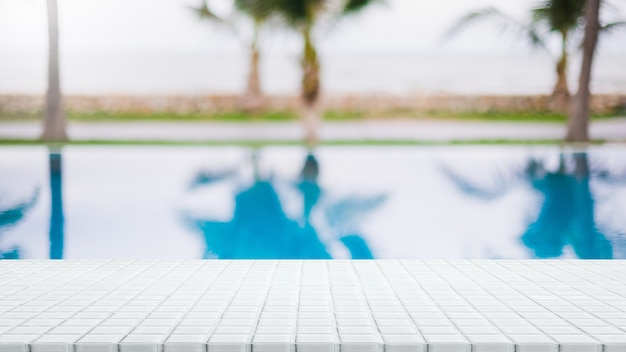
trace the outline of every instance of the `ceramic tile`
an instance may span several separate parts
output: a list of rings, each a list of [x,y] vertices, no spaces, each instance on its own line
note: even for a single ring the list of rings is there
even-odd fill
[[[625,352],[626,345],[626,265],[625,261],[492,261],[387,260],[375,261],[0,261],[0,352],[253,352],[401,352]]]
[[[0,336],[0,352],[29,352],[29,343],[39,338],[39,335],[4,334]]]
[[[76,342],[74,347],[76,352],[117,352],[119,343],[124,337],[124,335],[119,335],[115,334],[109,335],[97,335],[86,335]]]
[[[54,335],[45,335],[30,343],[30,352],[73,352],[74,348],[73,344],[79,339],[81,338],[82,334],[77,334],[73,335],[69,334],[58,334]]]
[[[599,335],[593,336],[599,343],[603,344],[603,352],[619,352],[626,351],[626,334],[621,334],[617,335]]]
[[[119,352],[162,352],[163,342],[166,338],[166,335],[158,334],[128,334],[119,344]]]
[[[178,334],[174,333],[169,335],[167,339],[163,345],[163,352],[207,352],[207,343],[209,338],[209,334]]]
[[[384,349],[385,352],[427,352],[427,345],[424,339],[420,335],[414,334],[401,334],[397,335],[396,334],[392,335],[383,335]]]
[[[293,335],[283,334],[255,334],[252,340],[252,350],[258,352],[295,352],[295,343]]]
[[[301,352],[339,352],[339,343],[333,334],[327,333],[329,334],[298,334],[296,337],[296,351]]]
[[[469,334],[465,336],[472,345],[472,352],[514,352],[515,346],[510,340],[503,335],[494,334],[488,335]]]
[[[558,344],[553,340],[547,336],[539,334],[517,335],[512,334],[506,336],[510,339],[515,343],[515,352],[558,352]]]
[[[373,334],[340,334],[339,338],[340,342],[340,350],[343,352],[382,352],[382,348],[383,342],[379,335]]]
[[[208,342],[208,352],[251,352],[250,344],[251,336],[243,334],[213,334],[210,338]]]
[[[424,337],[428,344],[428,352],[471,352],[471,345],[465,338],[465,337],[459,334],[424,334]]]
[[[595,339],[587,335],[579,334],[574,335],[554,335],[550,336],[559,344],[559,352],[602,352],[602,344]]]

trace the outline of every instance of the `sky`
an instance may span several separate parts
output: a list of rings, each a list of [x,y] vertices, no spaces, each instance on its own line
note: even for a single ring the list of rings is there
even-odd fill
[[[63,55],[87,54],[170,53],[233,54],[246,51],[243,42],[227,32],[200,20],[189,10],[189,6],[195,5],[201,0],[59,0],[61,44]],[[497,2],[493,0],[388,0],[383,4],[378,4],[355,17],[349,18],[331,29],[325,28],[318,33],[322,53],[371,55],[460,54],[495,54],[527,53],[530,48],[498,37],[489,25],[477,26],[450,41],[442,42],[442,35],[459,17],[471,10],[488,6],[495,6],[514,17],[522,19],[535,2],[531,0],[507,0]],[[45,0],[0,0],[0,53],[12,53],[45,54],[47,29]],[[300,43],[294,35],[278,29],[273,29],[263,35],[263,48],[267,54],[296,53]],[[610,54],[626,54],[626,29],[602,43],[602,52]],[[626,0],[612,0],[612,7],[606,11],[609,17],[626,18]],[[226,11],[229,0],[211,0],[219,11]]]
[[[343,93],[364,92],[401,94],[430,92],[520,94],[549,93],[554,82],[554,63],[559,41],[552,42],[552,55],[531,49],[524,41],[499,34],[492,23],[473,26],[451,39],[443,40],[444,35],[457,20],[470,11],[491,6],[495,6],[512,17],[523,20],[538,0],[382,0],[363,12],[336,23],[319,27],[316,36],[322,62],[325,91]],[[59,8],[62,87],[66,93],[87,94],[139,93],[143,94],[236,93],[245,89],[248,51],[245,22],[240,23],[244,36],[237,36],[223,28],[199,19],[190,8],[203,0],[58,0]],[[0,0],[0,93],[45,93],[48,42],[46,0]],[[298,90],[301,40],[297,35],[274,24],[261,34],[261,73],[263,91],[274,94],[288,94]],[[626,66],[621,64],[626,58],[626,28],[601,38],[592,87],[599,92],[626,92]],[[626,18],[626,0],[609,0],[612,6],[604,6],[604,19]],[[216,13],[227,14],[233,0],[209,0]],[[572,78],[577,74],[580,57],[574,55],[569,70]]]

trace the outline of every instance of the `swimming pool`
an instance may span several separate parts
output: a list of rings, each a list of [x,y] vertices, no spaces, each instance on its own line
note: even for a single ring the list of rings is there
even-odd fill
[[[241,147],[159,146],[67,146],[58,151],[40,146],[0,146],[0,257],[30,259],[58,258],[79,259],[157,259],[218,258],[222,259],[435,258],[626,258],[626,145],[590,147],[584,150],[561,149],[555,146],[324,146],[311,152],[299,147],[267,147],[256,149]]]

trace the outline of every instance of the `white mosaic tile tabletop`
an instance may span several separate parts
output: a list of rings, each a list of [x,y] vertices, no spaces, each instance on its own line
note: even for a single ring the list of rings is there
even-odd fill
[[[0,261],[0,352],[342,352],[626,352],[626,261],[408,261],[44,261]]]

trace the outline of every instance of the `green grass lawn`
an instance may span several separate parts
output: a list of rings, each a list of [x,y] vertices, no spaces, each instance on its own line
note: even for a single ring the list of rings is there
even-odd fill
[[[325,112],[325,119],[329,121],[353,121],[361,119],[375,120],[394,119],[423,120],[473,121],[493,121],[526,122],[565,122],[568,117],[564,114],[553,112],[500,112],[496,111],[478,112],[426,111],[404,110],[398,110],[381,113],[368,113],[331,111]],[[613,117],[617,114],[594,114],[591,119],[604,119]]]
[[[206,122],[210,121],[229,122],[274,122],[293,121],[297,120],[297,114],[289,112],[267,112],[259,114],[249,114],[241,112],[230,112],[210,114],[194,113],[179,114],[175,113],[150,113],[102,112],[87,113],[75,112],[70,111],[66,114],[70,121],[85,122],[131,122],[144,121],[167,122]],[[32,114],[14,115],[0,114],[0,121],[37,121],[42,119],[41,114]]]
[[[461,112],[427,111],[398,110],[377,113],[372,112],[328,111],[324,113],[324,121],[338,121],[378,120],[393,119],[424,120],[471,121],[553,122],[566,122],[566,115],[552,112]],[[252,114],[234,111],[230,112],[208,114],[196,113],[179,114],[175,113],[130,113],[100,112],[90,113],[68,112],[67,116],[70,121],[87,122],[128,122],[147,121],[170,122],[285,122],[298,120],[298,113],[287,111],[277,111]],[[0,114],[0,122],[7,121],[41,121],[41,114],[28,114],[16,115]],[[615,114],[598,114],[593,116],[594,119],[612,118]]]

